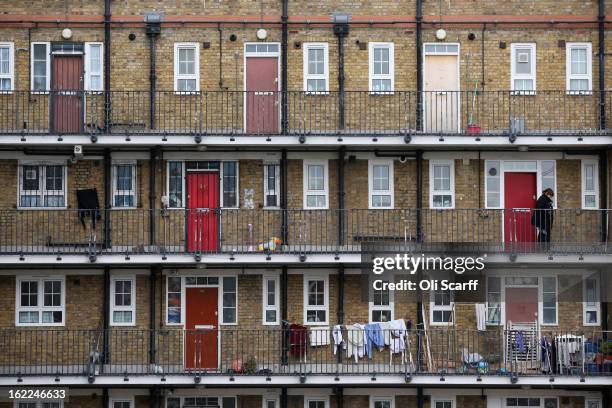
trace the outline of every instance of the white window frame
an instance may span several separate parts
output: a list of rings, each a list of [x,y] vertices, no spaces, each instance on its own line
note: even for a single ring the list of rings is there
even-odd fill
[[[560,406],[559,402],[558,397],[554,396],[529,395],[519,397],[515,395],[511,395],[513,396],[506,396],[502,397],[501,406],[504,408],[508,408],[507,401],[510,398],[537,398],[541,401],[539,407],[543,408],[545,405],[545,400],[553,399],[557,399],[557,403],[556,407],[559,408]],[[520,408],[525,406],[519,406],[515,408]],[[532,408],[536,408],[538,407],[534,407]],[[515,407],[510,407],[513,408]]]
[[[324,42],[308,42],[303,44],[303,64],[304,92],[311,94],[325,94],[329,93],[329,50],[328,43]],[[308,68],[309,62],[308,58],[309,50],[311,49],[323,49],[324,63],[324,70],[323,74],[308,74]],[[325,87],[324,91],[309,91],[307,84],[310,79],[315,80],[325,80]]]
[[[10,79],[10,89],[5,91],[0,90],[0,94],[5,93],[12,93],[15,89],[15,63],[14,46],[14,42],[0,42],[0,48],[5,48],[6,46],[9,50],[9,72],[5,74],[0,74],[0,79]]]
[[[538,276],[538,319],[541,326],[558,326],[559,316],[559,280],[557,276]],[[548,278],[555,279],[555,322],[544,322],[544,310],[543,299],[544,295],[543,286],[544,279]]]
[[[369,92],[372,94],[388,94],[393,93],[395,89],[394,60],[394,42],[369,42],[369,73],[368,80]],[[374,74],[374,48],[389,48],[389,74]],[[375,91],[373,85],[373,80],[390,80],[390,91]]]
[[[368,196],[368,204],[370,209],[394,209],[394,161],[391,159],[372,159],[368,161],[368,189],[369,187]],[[379,165],[388,166],[389,168],[389,190],[374,190],[374,167]],[[383,206],[379,207],[373,205],[373,195],[390,196],[390,206]]]
[[[85,52],[84,59],[84,73],[85,79],[84,83],[85,87],[85,91],[96,92],[102,92],[104,89],[104,54],[104,44],[101,42],[85,42],[84,47]],[[93,46],[100,46],[100,59],[99,72],[92,72],[91,61],[90,62],[91,48]],[[96,89],[92,89],[91,84],[91,75],[100,75],[100,87]]]
[[[274,408],[279,408],[279,402],[280,404],[279,397],[276,395],[263,395],[262,398],[262,408],[268,408],[268,402],[273,401],[275,405]]]
[[[68,207],[67,202],[67,167],[65,161],[35,161],[31,162],[25,161],[19,161],[18,166],[18,196],[17,209],[24,210],[56,209],[65,209]],[[39,181],[39,190],[36,190],[41,198],[41,206],[21,206],[21,197],[24,195],[32,195],[24,193],[35,190],[23,190],[23,166],[35,166],[39,167],[40,180]],[[63,196],[64,206],[53,206],[49,207],[44,205],[44,198],[48,192],[53,192],[52,196],[60,196],[54,192],[60,192],[60,190],[46,190],[46,166],[62,166],[63,174],[63,189],[61,192]]]
[[[315,396],[305,395],[304,398],[304,408],[309,408],[309,403],[312,401],[320,401],[324,402],[324,408],[330,408],[330,405],[329,396]]]
[[[375,291],[373,287],[370,284],[370,293],[371,299],[368,303],[368,321],[373,322],[372,315],[374,311],[390,311],[390,320],[395,320],[394,308],[395,310],[394,297],[394,290],[388,290],[389,294],[389,305],[375,305],[373,296]],[[389,280],[394,282],[394,276]]]
[[[378,402],[382,402],[389,401],[390,403],[389,408],[395,408],[395,398],[392,396],[384,396],[370,395],[369,402],[369,408],[375,408],[375,403]]]
[[[110,319],[111,317],[110,325],[115,326],[136,326],[136,277],[133,275],[116,275],[111,278],[110,297],[111,295],[110,308]],[[115,283],[118,281],[131,281],[131,306],[118,306],[115,302]],[[131,322],[116,322],[114,319],[114,311],[123,312],[131,312],[132,316]]]
[[[43,277],[27,276],[19,276],[16,280],[15,318],[15,326],[22,327],[43,327],[52,326],[56,327],[65,326],[66,322],[66,290],[65,277],[61,276],[47,276]],[[44,306],[44,281],[60,281],[61,289],[60,306]],[[21,283],[25,281],[37,281],[37,306],[21,306]],[[62,322],[58,323],[42,323],[42,314],[46,311],[62,311]],[[19,320],[19,312],[30,312],[37,311],[39,320],[38,323],[21,323]]]
[[[435,304],[435,291],[431,289],[430,294],[430,308],[429,318],[430,326],[451,326],[455,324],[454,295],[452,290],[448,290],[450,297],[450,304],[441,306]],[[451,316],[449,322],[434,322],[434,311],[449,311]]]
[[[279,276],[270,276],[264,275],[262,278],[262,325],[278,325],[280,322],[280,310],[279,306],[280,300],[280,281]],[[275,300],[275,304],[271,306],[267,304],[268,294],[268,281],[273,281],[275,285],[275,290],[274,294]],[[276,311],[276,320],[272,322],[268,322],[266,319],[266,311]]]
[[[436,408],[437,401],[438,402],[451,402],[451,408],[455,408],[457,407],[456,402],[456,398],[454,397],[445,397],[439,396],[441,397],[434,397],[436,396],[432,397],[431,408]]]
[[[50,89],[51,67],[50,62],[51,58],[50,53],[50,42],[32,42],[30,49],[30,89],[33,93],[40,94],[46,94]],[[46,71],[45,86],[45,90],[38,89],[34,89],[35,78],[34,71],[34,57],[35,55],[34,50],[35,46],[39,46],[40,45],[45,45],[45,53],[46,57],[45,62]]]
[[[237,275],[229,274],[231,275],[225,275],[219,276],[219,295],[218,306],[220,317],[218,320],[220,325],[227,326],[237,326],[239,319],[239,280]],[[235,278],[235,292],[227,292],[230,293],[235,293],[235,321],[225,321],[224,316],[224,311],[225,307],[223,302],[225,291],[225,278]]]
[[[134,403],[135,405],[134,399],[133,397],[130,397],[126,398],[110,398],[109,401],[109,408],[114,408],[114,403],[118,402],[119,403],[127,402],[128,403],[130,408],[134,408]]]
[[[456,204],[455,199],[455,165],[454,160],[429,160],[429,187],[430,192],[429,199],[429,203],[430,209],[443,210],[447,210],[454,209]],[[450,190],[442,191],[443,190],[437,191],[434,190],[434,166],[449,166],[450,175]],[[434,207],[434,195],[451,195],[451,207]]]
[[[511,43],[511,82],[510,89],[515,94],[531,95],[536,93],[537,88],[536,84],[537,74],[537,49],[535,43]],[[522,49],[529,49],[532,65],[532,74],[520,74],[516,72],[516,65],[517,63],[515,54],[517,48]],[[533,90],[516,90],[514,85],[516,80],[520,80],[521,79],[529,79],[533,81]]]
[[[275,162],[263,162],[264,172],[264,178],[263,205],[264,209],[276,209],[280,208],[280,167],[279,163]],[[268,166],[274,166],[278,171],[275,175],[275,180],[274,191],[277,198],[277,206],[268,206],[266,199],[271,191],[269,184],[268,175]]]
[[[185,320],[184,316],[185,310],[185,290],[184,279],[182,276],[172,275],[167,275],[165,285],[166,283],[165,300],[164,299],[165,306],[166,322],[164,323],[168,326],[182,326]],[[180,313],[180,322],[169,322],[169,313],[168,297],[169,293],[180,293],[181,298]],[[172,278],[176,278],[180,279],[180,287],[179,292],[169,292],[169,285],[168,281]]]
[[[303,277],[303,317],[304,325],[317,326],[321,326],[329,324],[329,276],[325,275],[315,275],[305,274]],[[308,282],[313,280],[322,280],[324,283],[324,305],[316,305],[312,306],[308,304]],[[325,311],[325,321],[319,322],[307,322],[307,311]]]
[[[132,209],[137,208],[138,204],[138,190],[137,183],[138,179],[137,174],[137,161],[124,161],[116,160],[112,162],[111,177],[112,175],[112,208],[125,209]],[[130,191],[134,198],[131,206],[115,206],[115,197],[118,196],[117,181],[117,166],[128,165],[132,167],[132,190],[124,190],[126,191]]]
[[[582,159],[581,162],[581,195],[582,209],[589,210],[595,210],[599,209],[599,172],[598,161],[593,159]],[[586,191],[586,176],[585,167],[587,166],[593,166],[593,183],[594,191]],[[587,207],[585,198],[587,195],[590,196],[595,195],[595,207]]]
[[[303,160],[303,209],[329,209],[329,160]],[[309,190],[308,181],[308,165],[322,165],[324,173],[324,190]],[[307,199],[309,195],[323,195],[325,198],[325,205],[321,206],[309,207]]]
[[[34,403],[36,407],[37,408],[41,408],[43,403],[57,403],[59,406],[59,408],[64,408],[64,401],[62,400],[44,400],[42,401],[27,399],[28,400],[22,399],[18,400],[15,400],[14,403],[13,407],[15,408],[19,408],[20,404],[30,404]]]
[[[568,94],[573,95],[584,95],[592,93],[592,43],[567,42],[566,45],[566,89]],[[572,49],[585,49],[587,57],[587,74],[571,74],[571,53]],[[588,80],[588,86],[586,91],[575,90],[571,90],[571,79],[584,80]]]
[[[198,42],[174,42],[174,80],[174,93],[187,94],[200,91],[200,46]],[[194,74],[179,74],[179,49],[186,49],[192,47],[195,51],[194,65],[195,64]],[[179,79],[190,80],[195,80],[196,84],[196,88],[195,91],[180,91],[178,88],[178,83]]]
[[[598,397],[585,397],[585,408],[589,408],[589,404],[590,402],[594,402],[597,403],[599,408],[602,408],[602,399]]]
[[[505,317],[505,282],[503,276],[486,276],[486,300],[485,304],[486,308],[486,326],[500,326],[503,324]],[[490,320],[489,316],[489,312],[491,308],[490,303],[488,300],[489,293],[499,293],[500,299],[500,311],[499,322],[494,322]],[[498,279],[500,287],[500,292],[493,292],[489,290],[489,279]]]
[[[582,282],[583,292],[583,326],[599,326],[601,323],[601,303],[597,300],[594,305],[588,305],[587,299],[586,297],[587,293],[586,286],[586,280],[595,280],[595,292],[597,297],[599,297],[600,289],[600,283],[599,279],[595,276],[590,276],[585,278]],[[597,312],[597,321],[594,323],[589,323],[586,318],[587,312]]]

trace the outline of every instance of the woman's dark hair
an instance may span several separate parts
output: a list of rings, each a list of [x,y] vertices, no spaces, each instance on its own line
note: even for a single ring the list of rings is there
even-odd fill
[[[546,188],[543,192],[543,194],[551,195],[554,196],[554,191],[550,188]]]

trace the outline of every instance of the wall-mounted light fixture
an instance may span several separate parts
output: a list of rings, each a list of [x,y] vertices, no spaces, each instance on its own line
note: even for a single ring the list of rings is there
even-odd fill
[[[69,28],[64,28],[61,34],[63,39],[67,40],[71,38],[73,34],[71,29]]]
[[[447,31],[442,28],[441,28],[437,30],[435,34],[436,38],[441,41],[445,39],[446,39],[447,33],[445,32]]]
[[[262,28],[258,29],[256,34],[258,39],[260,40],[264,40],[266,39],[268,34],[266,29]]]

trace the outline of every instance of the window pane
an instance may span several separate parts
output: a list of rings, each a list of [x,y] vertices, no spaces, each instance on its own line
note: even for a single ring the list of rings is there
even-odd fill
[[[589,91],[589,81],[586,79],[570,79],[570,90],[573,91]]]
[[[40,168],[37,166],[26,166],[28,165],[22,167],[22,189],[25,191],[36,191],[40,190]]]
[[[307,91],[310,92],[326,92],[326,80],[324,79],[308,79],[307,82]]]
[[[570,53],[571,57],[571,74],[580,75],[587,75],[587,50],[584,48],[572,48]]]
[[[4,47],[0,48],[0,74],[9,74],[10,70],[10,61],[9,48],[7,47]]]
[[[237,200],[237,162],[223,162],[223,207],[235,207],[238,205]]]
[[[324,75],[324,49],[320,48],[308,48],[308,74],[313,75]]]
[[[308,165],[307,170],[308,168],[308,189],[312,191],[313,190],[324,190],[324,165]]]
[[[372,169],[373,169],[373,190],[381,190],[385,191],[389,190],[389,165],[374,165]]]
[[[179,48],[178,52],[179,64],[179,74],[184,75],[191,75],[195,74],[195,48]]]
[[[194,79],[178,79],[177,84],[177,90],[179,91],[190,92],[195,91],[197,90],[196,85],[196,80]]]
[[[391,80],[389,79],[373,79],[372,82],[372,91],[377,92],[385,92],[392,91],[391,84]]]
[[[532,74],[532,58],[531,49],[517,48],[515,51],[515,72],[518,74]]]

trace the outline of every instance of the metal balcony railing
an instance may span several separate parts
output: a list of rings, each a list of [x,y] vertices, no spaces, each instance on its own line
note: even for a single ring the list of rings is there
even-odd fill
[[[345,135],[512,135],[594,135],[609,134],[610,126],[603,128],[601,118],[602,109],[608,118],[612,117],[612,92],[604,93],[605,106],[601,108],[599,91],[574,93],[563,91],[538,91],[533,93],[510,91],[408,91],[399,90],[391,93],[374,93],[367,91],[347,91],[344,95],[344,115],[340,109],[338,92],[314,93],[291,91],[287,92],[286,134],[322,136]],[[282,129],[282,96],[280,92],[212,91],[190,92],[157,91],[151,99],[149,91],[109,91],[110,111],[105,113],[106,92],[63,91],[45,92],[16,91],[0,93],[0,134],[26,135],[35,134],[63,134],[172,135],[279,135]]]
[[[610,333],[598,330],[578,331],[560,331],[548,330],[529,332],[504,329],[492,326],[486,331],[447,328],[422,330],[380,330],[384,344],[375,345],[360,358],[355,356],[358,344],[363,344],[363,331],[348,326],[341,330],[342,342],[336,346],[330,328],[304,330],[293,327],[249,329],[217,328],[208,330],[189,330],[169,328],[158,330],[148,330],[115,328],[106,330],[75,330],[12,328],[0,329],[0,376],[22,377],[32,375],[62,376],[67,375],[102,376],[159,375],[241,375],[264,376],[284,375],[295,376],[326,375],[409,375],[422,374],[444,376],[466,375],[487,376],[572,376],[577,378],[589,376],[612,375],[612,343]]]
[[[372,210],[366,209],[325,210],[223,209],[175,209],[151,211],[147,209],[105,210],[12,210],[0,210],[0,255],[55,254],[87,254],[94,256],[101,254],[255,254],[323,254],[358,253],[371,249],[400,252],[422,251],[450,253],[477,252],[497,253],[606,254],[611,252],[608,236],[610,210],[557,209],[551,212],[554,219],[550,233],[550,242],[539,242],[537,230],[533,224],[534,216],[543,218],[537,225],[544,225],[544,214],[522,209],[451,209],[447,210],[411,209]]]

